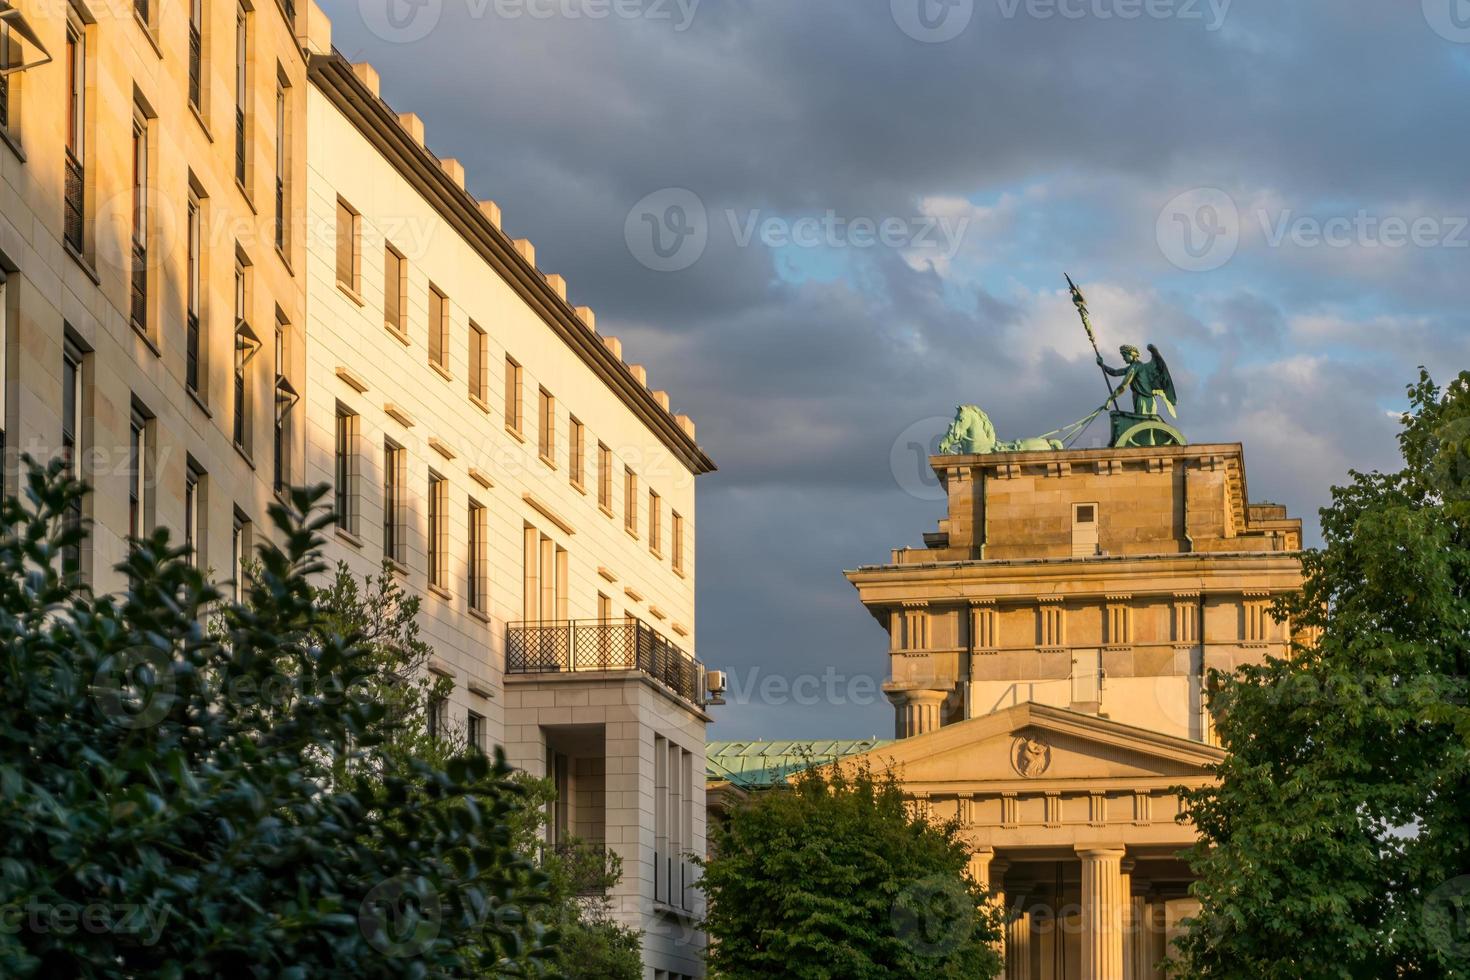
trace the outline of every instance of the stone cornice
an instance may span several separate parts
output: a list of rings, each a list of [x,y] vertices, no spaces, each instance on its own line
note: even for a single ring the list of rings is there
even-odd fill
[[[474,198],[450,176],[426,148],[415,142],[399,121],[397,115],[356,76],[347,60],[336,52],[309,56],[308,78],[408,182],[558,336],[695,475],[715,471],[715,464],[620,360],[604,344],[601,337],[585,328],[574,311],[539,271],[518,252],[512,241],[483,214]]]

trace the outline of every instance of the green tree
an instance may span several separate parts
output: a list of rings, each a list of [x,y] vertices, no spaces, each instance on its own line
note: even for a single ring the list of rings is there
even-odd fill
[[[59,574],[62,552],[86,533],[67,521],[68,506],[85,491],[56,465],[24,474],[26,500],[6,499],[0,511],[0,917],[0,975],[20,977],[355,976],[372,978],[538,973],[551,939],[533,913],[548,897],[548,879],[513,847],[513,829],[529,802],[502,758],[462,752],[443,762],[395,750],[407,722],[381,699],[383,645],[359,625],[337,618],[309,578],[324,571],[318,553],[330,516],[316,506],[323,491],[296,491],[269,512],[281,545],[259,548],[245,603],[230,603],[160,531],[135,544],[123,567],[130,586],[118,595],[99,595]]]
[[[1305,587],[1301,595],[1280,601],[1277,613],[1316,642],[1294,644],[1291,656],[1213,678],[1212,710],[1228,759],[1219,767],[1220,785],[1188,793],[1189,810],[1202,836],[1191,855],[1202,912],[1179,949],[1187,975],[1205,977],[1299,978],[1470,977],[1470,720],[1466,713],[1470,649],[1470,374],[1462,374],[1443,391],[1421,370],[1399,438],[1403,467],[1392,473],[1354,473],[1321,513],[1324,547],[1304,554]]]
[[[805,769],[790,788],[760,794],[736,808],[712,840],[713,857],[704,864],[703,886],[710,902],[706,925],[711,943],[709,962],[714,975],[724,977],[788,976],[801,978],[994,977],[1000,972],[1000,916],[968,873],[969,853],[954,823],[936,825],[914,815],[891,774],[876,776],[863,768],[850,773],[835,767]]]

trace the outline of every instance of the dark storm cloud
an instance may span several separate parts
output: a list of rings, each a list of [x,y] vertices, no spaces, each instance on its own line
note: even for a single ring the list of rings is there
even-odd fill
[[[824,682],[816,704],[762,697],[752,677],[883,677],[885,643],[840,570],[879,560],[933,528],[943,505],[910,493],[920,461],[890,451],[961,401],[984,404],[1005,437],[1033,435],[1091,411],[1104,389],[1058,282],[1062,267],[1087,278],[1106,352],[1125,341],[1162,343],[1181,379],[1183,427],[1195,440],[1246,442],[1252,494],[1284,502],[1310,522],[1345,469],[1392,465],[1394,412],[1417,363],[1444,373],[1470,362],[1464,249],[1269,245],[1268,231],[1295,215],[1464,215],[1470,128],[1463,125],[1469,49],[1435,35],[1415,2],[1234,0],[1216,31],[1201,20],[1101,17],[1127,0],[1086,0],[1083,18],[1027,14],[1057,8],[1019,0],[975,0],[974,21],[950,43],[921,44],[899,31],[886,0],[703,0],[684,31],[669,20],[498,15],[494,0],[442,0],[435,28],[413,44],[384,41],[355,2],[328,4],[338,48],[379,68],[389,104],[424,116],[430,146],[465,163],[470,189],[503,205],[507,231],[534,240],[542,269],[567,276],[573,301],[596,308],[600,324],[691,415],[721,471],[702,483],[699,513],[700,657],[733,673],[751,696],[722,710],[717,737],[887,734],[892,718],[886,703]],[[731,224],[768,217],[915,218],[948,210],[969,220],[959,251],[839,247],[804,251],[739,245]],[[1218,271],[1189,276],[1170,266],[1154,236],[1160,206],[1192,187],[1223,187],[1241,206],[1241,253]],[[648,193],[673,186],[693,190],[707,212],[708,248],[690,268],[664,274],[641,266],[623,239],[628,210]]]

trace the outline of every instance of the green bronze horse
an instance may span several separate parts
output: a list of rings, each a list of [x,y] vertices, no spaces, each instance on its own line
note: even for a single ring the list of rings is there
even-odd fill
[[[940,454],[986,454],[996,452],[1027,452],[1060,450],[1065,448],[1060,440],[1045,438],[1033,438],[1010,441],[998,441],[993,424],[986,413],[975,405],[962,405],[957,408],[955,417],[939,448]]]

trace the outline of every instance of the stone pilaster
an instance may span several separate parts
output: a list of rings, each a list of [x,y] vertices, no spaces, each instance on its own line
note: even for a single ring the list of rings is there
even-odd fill
[[[946,690],[918,689],[887,689],[885,694],[895,707],[896,718],[895,730],[897,739],[907,738],[937,730],[941,723],[942,707],[950,692]]]
[[[1032,932],[1032,918],[1030,912],[1018,911],[1008,922],[1006,926],[1005,955],[1005,980],[1031,980],[1030,971]]]
[[[1081,861],[1081,902],[1082,908],[1081,975],[1089,980],[1124,980],[1123,935],[1124,906],[1130,899],[1121,869],[1125,849],[1121,846],[1078,846],[1077,852]]]

